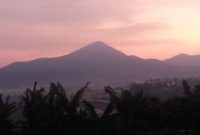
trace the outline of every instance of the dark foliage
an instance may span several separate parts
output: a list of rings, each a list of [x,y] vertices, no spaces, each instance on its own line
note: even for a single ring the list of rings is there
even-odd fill
[[[10,135],[14,134],[14,125],[12,121],[10,119],[11,114],[16,110],[15,106],[15,102],[10,102],[10,99],[8,95],[5,99],[6,100],[4,100],[2,95],[0,93],[0,132],[6,135]]]
[[[9,96],[5,99],[0,94],[0,130],[1,134],[10,135],[85,135],[123,135],[121,134],[130,135],[198,135],[200,132],[199,128],[200,122],[200,85],[196,85],[194,88],[190,87],[187,81],[183,81],[182,84],[185,95],[181,97],[175,97],[165,100],[161,100],[156,97],[149,96],[142,91],[136,92],[135,94],[131,94],[128,90],[121,90],[121,92],[117,92],[109,86],[105,86],[105,91],[110,97],[110,101],[103,113],[97,113],[95,107],[88,101],[83,98],[84,92],[87,90],[89,83],[88,83],[69,98],[65,93],[64,88],[58,83],[51,83],[48,93],[42,88],[37,89],[37,83],[35,83],[33,89],[27,89],[24,94],[20,98],[20,105],[19,109],[21,109],[25,120],[15,123],[11,120],[11,116],[16,109],[16,104],[9,101]]]

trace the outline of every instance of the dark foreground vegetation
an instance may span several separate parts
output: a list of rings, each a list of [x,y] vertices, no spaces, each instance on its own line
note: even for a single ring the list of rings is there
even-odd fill
[[[88,86],[88,83],[75,94],[69,98],[66,96],[64,88],[59,83],[57,84],[51,83],[48,93],[42,88],[38,89],[36,82],[33,89],[27,89],[24,94],[20,98],[20,103],[12,102],[10,101],[9,97],[0,96],[0,134],[3,135],[200,135],[200,85],[196,85],[195,88],[191,88],[186,81],[183,81],[183,90],[185,95],[181,97],[174,97],[163,101],[156,97],[148,96],[141,91],[131,95],[130,92],[125,90],[121,90],[121,93],[116,93],[111,87],[107,86],[105,88],[106,93],[110,96],[110,102],[102,114],[98,114],[92,104],[83,99],[83,95]],[[23,119],[15,121],[12,115],[17,111],[22,113]]]

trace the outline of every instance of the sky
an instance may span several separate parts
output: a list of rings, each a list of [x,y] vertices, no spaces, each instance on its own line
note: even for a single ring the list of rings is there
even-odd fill
[[[121,51],[128,55],[135,55],[144,58],[150,58],[165,59],[180,53],[195,54],[200,54],[200,0],[116,0],[52,0],[0,0],[0,67],[16,61],[24,61],[42,57],[51,57],[65,55],[86,45],[92,42],[100,40]]]

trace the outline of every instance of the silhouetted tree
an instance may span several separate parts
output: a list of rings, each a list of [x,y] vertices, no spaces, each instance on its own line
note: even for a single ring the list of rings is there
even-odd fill
[[[25,134],[36,135],[50,134],[48,135],[55,134],[60,135],[64,133],[68,133],[73,134],[78,133],[78,132],[75,127],[77,127],[81,128],[82,119],[86,120],[90,114],[91,116],[95,114],[94,109],[92,112],[92,106],[89,105],[89,103],[85,102],[86,106],[84,112],[81,108],[80,103],[82,99],[83,95],[89,84],[88,82],[84,87],[77,91],[77,93],[69,99],[67,97],[64,89],[61,85],[60,83],[55,84],[53,83],[50,84],[50,88],[49,92],[45,96],[43,88],[39,89],[37,89],[37,83],[35,83],[33,89],[27,89],[25,93],[21,98],[21,103],[23,107],[23,113],[26,120],[23,124],[23,131],[21,131]],[[91,114],[87,113],[90,112]]]
[[[192,95],[191,88],[188,84],[189,83],[185,80],[183,80],[182,83],[184,90],[184,91],[187,96],[191,96]]]
[[[187,81],[183,81],[183,90],[185,94],[184,96],[170,98],[166,100],[160,100],[159,98],[150,96],[146,94],[142,90],[132,93],[128,90],[114,91],[116,90],[109,86],[105,86],[105,92],[110,96],[110,101],[105,109],[103,113],[97,113],[95,106],[90,102],[83,98],[84,92],[87,90],[89,83],[84,86],[73,95],[70,98],[66,95],[65,90],[60,83],[51,83],[50,86],[49,91],[45,91],[44,88],[37,88],[37,82],[35,82],[32,89],[27,89],[21,97],[21,102],[19,110],[22,110],[24,120],[17,126],[19,130],[14,130],[14,124],[10,119],[12,114],[16,109],[15,102],[10,102],[8,97],[3,99],[2,95],[0,95],[0,132],[9,135],[68,135],[66,134],[75,135],[119,135],[123,134],[130,135],[196,135],[200,133],[199,127],[200,123],[200,85],[196,85],[195,87],[191,87]]]
[[[15,112],[16,108],[16,103],[14,102],[10,102],[10,98],[8,95],[4,100],[2,94],[0,94],[0,131],[2,134],[9,135],[13,135],[14,131],[13,130],[15,126],[14,125],[12,121],[13,120],[10,120],[12,114]]]

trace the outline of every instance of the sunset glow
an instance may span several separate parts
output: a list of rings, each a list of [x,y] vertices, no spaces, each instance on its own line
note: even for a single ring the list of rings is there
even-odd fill
[[[42,0],[5,0],[7,1],[1,0],[0,9],[0,54],[1,58],[0,63],[0,67],[16,61],[20,61],[29,60],[42,57],[53,57],[67,54],[88,44],[95,41],[100,40],[117,49],[129,55],[136,55],[143,58],[150,58],[165,59],[180,53],[196,54],[200,54],[200,0],[170,0],[166,1],[162,0],[129,0],[123,1],[107,0],[78,0],[74,1],[68,0],[50,0],[46,1]]]

